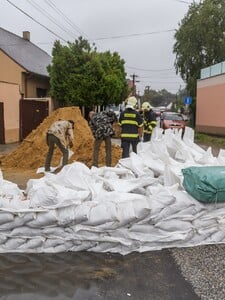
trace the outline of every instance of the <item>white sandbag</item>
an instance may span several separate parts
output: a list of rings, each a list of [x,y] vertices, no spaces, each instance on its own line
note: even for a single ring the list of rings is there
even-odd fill
[[[133,178],[134,176],[134,174],[129,170],[125,168],[121,167],[101,167],[98,168],[93,166],[91,168],[91,173],[94,175],[103,176],[101,177],[110,178],[108,177],[115,178],[122,178],[120,179]],[[108,175],[110,174],[111,176]],[[113,174],[115,175],[112,175]]]
[[[5,243],[8,238],[5,234],[4,236],[4,233],[1,233],[0,236],[0,250]]]
[[[155,128],[154,126],[151,137],[151,141],[154,140],[160,140],[162,139],[164,130],[161,128],[157,126]]]
[[[89,188],[87,183],[88,181],[88,177],[92,176],[91,175],[91,172],[89,168],[84,164],[79,162],[74,162],[74,163],[66,165],[63,168],[60,172],[53,177],[49,178],[49,181],[53,182],[66,187],[69,188],[77,190],[88,190]]]
[[[59,208],[57,210],[57,222],[61,227],[61,225],[66,226],[73,224],[79,224],[85,221],[89,220],[91,208],[95,206],[96,204],[93,202],[88,202],[78,205],[73,205],[65,207]]]
[[[0,225],[0,230],[11,230],[15,228],[17,228],[29,223],[30,222],[35,219],[35,213],[29,213],[19,216],[20,215],[15,215],[13,221],[5,223]]]
[[[187,141],[193,143],[194,143],[194,131],[191,127],[187,126],[186,125],[183,137],[183,141],[185,142]]]
[[[14,250],[14,251],[20,247],[20,246],[26,242],[26,239],[22,238],[8,238],[4,245],[1,247],[4,249],[10,250]]]
[[[40,228],[30,228],[26,226],[15,227],[10,233],[10,236],[17,237],[24,237],[22,238],[30,237],[41,236],[42,233]]]
[[[154,225],[150,224],[142,224],[140,225],[136,223],[135,224],[131,224],[133,225],[129,228],[129,232],[135,232],[137,235],[138,237],[139,233],[146,234],[150,236],[152,235],[153,231],[155,231],[155,229]],[[161,235],[157,233],[157,236]],[[158,232],[158,229],[157,230]],[[154,233],[155,235],[155,232]]]
[[[115,201],[115,217],[110,220],[109,219],[105,222],[114,222],[113,225],[111,229],[120,227],[125,226],[132,223],[138,221],[136,220],[141,220],[150,214],[150,206],[149,199],[144,196],[134,194],[130,197],[128,193],[126,201],[121,201],[121,199],[123,199],[118,197],[118,201]],[[88,222],[84,222],[83,224],[89,224]]]
[[[32,238],[26,240],[26,242],[18,247],[18,250],[23,251],[38,249],[38,248],[42,247],[43,244],[45,240],[43,237],[33,237],[35,238],[30,239]]]
[[[165,166],[164,179],[164,185],[166,186],[170,186],[178,183],[180,187],[182,184],[182,174],[180,168],[175,168],[170,165],[171,166],[167,165]],[[178,173],[179,171],[180,173],[180,174]]]
[[[182,229],[182,231],[190,231],[193,227],[192,223],[187,221],[185,221],[178,219],[174,218],[176,219],[164,220],[163,220],[155,224],[155,227],[158,227],[163,230],[176,233],[176,231],[178,231]]]
[[[207,206],[206,208],[205,204],[201,203],[195,199],[189,194],[186,191],[182,190],[170,190],[170,192],[177,200],[180,204],[182,208],[183,209],[184,209],[190,206],[194,205],[195,209],[196,214],[197,213],[203,210],[207,210]]]
[[[79,204],[83,201],[88,200],[90,197],[90,192],[88,191],[80,191],[74,190],[70,188],[65,187],[58,184],[50,183],[46,185],[43,185],[42,188],[39,188],[34,191],[33,189],[32,192],[32,198],[29,193],[28,195],[28,199],[30,198],[30,206],[32,208],[40,207],[49,208],[54,208],[66,206],[73,204]]]
[[[56,225],[57,223],[57,218],[56,211],[54,210],[48,210],[50,211],[42,212],[37,212],[36,215],[36,219],[33,220],[28,222],[27,225],[28,226],[34,228],[41,228],[47,226]]]
[[[55,253],[64,252],[71,251],[71,249],[73,246],[73,242],[71,241],[64,241],[64,243],[60,245],[58,245],[54,247],[54,251]]]
[[[68,232],[68,228],[61,227],[57,226],[53,227],[47,227],[42,229],[42,232],[43,236],[44,236],[48,238],[48,237],[57,238],[63,238],[65,237],[65,233]]]
[[[206,240],[213,234],[218,231],[218,227],[207,227],[205,228],[198,228],[196,229],[195,227],[196,232],[202,236],[200,237],[204,237],[204,240]],[[194,240],[194,237],[193,238]]]
[[[173,194],[175,201],[169,205],[165,206],[163,209],[153,216],[155,221],[157,221],[165,219],[169,219],[170,216],[174,216],[175,219],[177,214],[181,213],[184,210],[188,208],[193,207],[192,213],[196,212],[197,213],[204,209],[204,206],[191,197],[186,193],[181,191],[175,191]]]
[[[43,187],[46,183],[47,176],[44,176],[44,177],[37,179],[29,179],[27,182],[25,191],[26,195],[29,195],[29,198],[32,198],[32,191],[35,191]],[[54,177],[55,176],[54,174],[50,174],[50,176]]]
[[[90,241],[83,241],[79,243],[76,240],[76,244],[73,245],[70,249],[70,251],[88,251],[93,248],[96,244],[96,242]]]
[[[151,153],[140,153],[140,154],[142,158],[145,163],[145,164],[149,169],[153,171],[154,175],[155,176],[159,176],[159,175],[164,173],[164,170],[165,166],[161,159],[157,156],[155,155],[151,155]]]
[[[29,204],[31,208],[41,207],[54,205],[58,203],[57,198],[57,191],[54,187],[53,185],[46,185],[46,183],[36,188],[36,187],[31,190],[30,191],[27,196],[29,201]]]
[[[5,223],[10,222],[14,220],[14,215],[12,213],[8,212],[0,211],[0,225],[4,224]]]
[[[7,180],[3,179],[3,174],[1,168],[0,171],[0,196],[3,197],[7,197],[8,199],[13,198],[13,196],[17,195],[22,196],[23,194],[22,190],[19,189],[18,185]]]
[[[217,227],[218,225],[218,223],[216,219],[215,218],[209,219],[202,219],[200,216],[200,218],[193,220],[192,223],[195,228],[196,229],[198,230],[199,229],[213,227]]]
[[[110,252],[108,253],[113,252],[117,252],[118,247],[120,248],[121,246],[117,244],[119,243],[114,244],[111,242],[103,242],[101,243],[97,243],[92,247],[89,248],[88,251],[101,252]],[[129,246],[129,249],[131,249],[131,246]]]
[[[145,171],[144,170],[146,165],[144,163],[141,157],[136,154],[137,153],[131,152],[130,155],[131,162],[132,168],[132,170],[136,176],[141,177],[139,176],[143,176],[145,175]]]
[[[129,170],[136,176],[140,176],[144,174],[143,169],[140,167],[144,165],[142,164],[140,159],[136,159],[134,158],[138,155],[132,152],[130,153],[130,157],[126,158],[123,158],[119,160],[119,162],[118,166],[123,168],[127,168]]]
[[[149,198],[145,197],[146,198],[142,198],[144,199],[140,201],[139,199],[134,199],[132,202],[133,208],[134,206],[134,211],[135,215],[138,220],[142,220],[144,218],[148,215],[150,214],[151,207],[150,209],[150,203]]]
[[[198,159],[197,162],[198,163],[202,165],[208,165],[217,166],[218,164],[217,158],[212,155],[212,149],[210,146],[201,157],[201,158]]]
[[[151,213],[152,217],[156,216],[165,208],[172,205],[176,201],[175,197],[172,196],[167,194],[168,195],[161,193],[160,194],[151,196],[147,196],[149,197]]]
[[[89,216],[88,220],[82,222],[82,224],[86,225],[97,226],[103,224],[107,222],[118,221],[117,214],[117,207],[115,203],[108,201],[106,202],[102,202],[94,206],[90,209]]]
[[[225,164],[225,150],[224,149],[220,149],[219,152],[218,157],[217,155],[217,160],[219,165],[224,166]]]
[[[186,221],[192,221],[199,218],[203,213],[201,209],[200,208],[193,205],[190,206],[179,211],[174,215],[169,215],[163,220],[173,219],[175,216],[178,220],[179,219]]]
[[[65,241],[63,239],[55,238],[47,238],[43,246],[45,248],[53,248],[60,245],[63,245]]]
[[[143,176],[145,177],[133,178],[129,179],[125,179],[121,180],[122,179],[117,179],[111,178],[108,180],[105,179],[104,182],[107,187],[107,190],[122,192],[126,192],[128,193],[133,191],[136,189],[146,187],[153,184],[157,182],[157,179],[149,176]]]
[[[28,212],[30,211],[29,206],[29,201],[25,200],[23,195],[22,198],[20,195],[16,195],[11,198],[12,199],[2,198],[0,196],[0,211],[3,211],[17,214],[21,213]]]
[[[212,243],[216,244],[216,243],[220,242],[224,243],[225,241],[225,227],[223,226],[224,227],[220,226],[222,227],[218,227],[218,231],[215,232],[211,234],[209,238],[208,239],[209,242]]]

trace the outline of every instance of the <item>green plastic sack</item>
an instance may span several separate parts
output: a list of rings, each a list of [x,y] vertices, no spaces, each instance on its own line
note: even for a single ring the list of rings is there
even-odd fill
[[[184,178],[183,181],[183,187],[192,197],[201,202],[208,203],[225,202],[225,166],[206,166],[198,167],[195,166],[182,169],[182,173]]]

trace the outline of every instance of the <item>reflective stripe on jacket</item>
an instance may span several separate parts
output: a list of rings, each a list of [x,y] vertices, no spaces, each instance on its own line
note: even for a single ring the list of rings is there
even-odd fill
[[[144,133],[151,134],[154,127],[157,125],[156,116],[153,110],[151,109],[152,110],[143,112],[144,124]]]
[[[139,131],[138,133],[139,128],[143,126],[143,120],[140,114],[136,110],[129,108],[125,109],[125,111],[121,112],[119,120],[119,124],[121,127],[121,138],[126,139],[131,139],[131,140],[140,138],[139,137]]]

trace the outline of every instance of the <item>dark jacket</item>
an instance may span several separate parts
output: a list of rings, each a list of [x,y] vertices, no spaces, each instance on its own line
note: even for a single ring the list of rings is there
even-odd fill
[[[94,137],[99,140],[102,139],[106,138],[108,136],[112,136],[114,133],[113,129],[112,124],[117,121],[117,119],[115,113],[110,111],[111,112],[101,111],[103,112],[95,113],[94,115],[91,120],[90,119],[89,125],[92,131]]]
[[[127,108],[122,112],[121,113],[119,119],[119,124],[121,127],[121,139],[128,140],[139,140],[139,128],[143,126],[143,120],[139,112],[131,108]]]
[[[151,134],[154,127],[157,125],[156,116],[155,112],[151,109],[149,111],[145,111],[143,112],[144,126],[144,133]]]

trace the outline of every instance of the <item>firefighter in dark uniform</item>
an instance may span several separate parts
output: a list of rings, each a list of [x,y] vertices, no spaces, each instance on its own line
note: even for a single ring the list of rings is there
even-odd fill
[[[119,119],[119,124],[121,127],[121,138],[122,158],[130,157],[129,156],[130,145],[131,147],[132,145],[132,151],[136,153],[137,153],[137,145],[141,138],[142,138],[143,124],[143,120],[139,112],[136,110],[137,106],[137,100],[134,96],[127,98],[127,102],[125,110],[121,112]]]
[[[144,102],[142,105],[142,115],[144,122],[143,138],[143,142],[147,142],[150,141],[153,128],[155,128],[157,124],[156,115],[154,111],[152,109],[149,103],[150,102]]]

